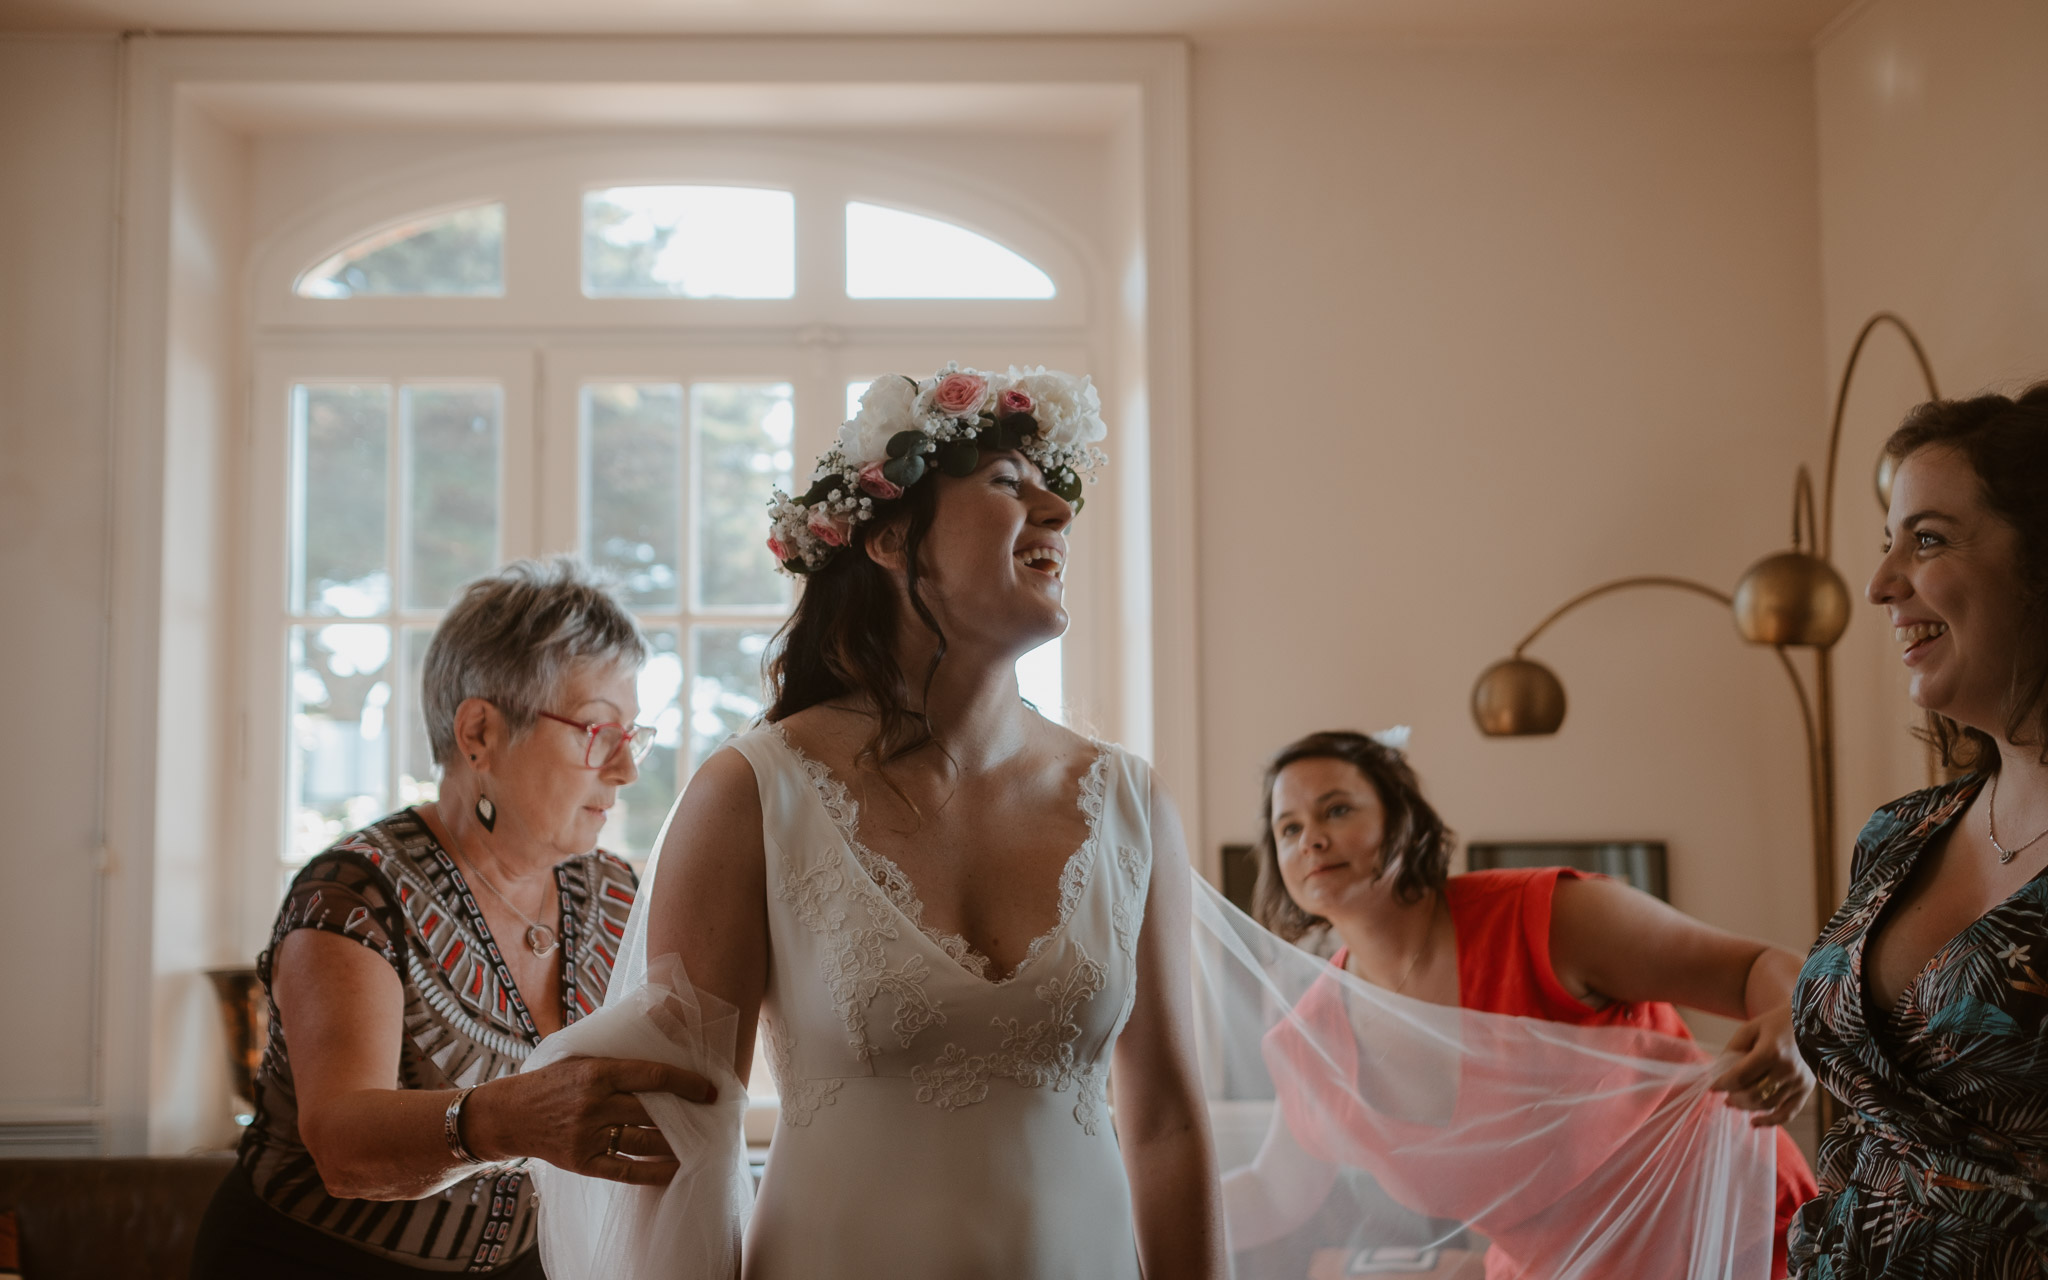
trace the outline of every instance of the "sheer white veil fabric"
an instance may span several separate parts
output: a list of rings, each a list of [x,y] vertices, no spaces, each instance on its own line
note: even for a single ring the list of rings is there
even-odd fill
[[[695,1071],[715,1083],[718,1099],[710,1105],[690,1104],[666,1093],[638,1095],[680,1161],[679,1171],[666,1187],[642,1187],[578,1175],[537,1161],[532,1166],[539,1198],[541,1259],[551,1280],[731,1280],[739,1275],[742,1240],[754,1193],[742,1131],[748,1091],[732,1070],[738,1023],[737,1010],[692,986],[677,955],[647,958],[646,922],[666,821],[645,869],[602,1008],[548,1037],[523,1066],[528,1072],[567,1058],[583,1056],[659,1061]]]
[[[1542,1280],[1765,1280],[1771,1268],[1776,1138],[1707,1090],[1716,1063],[1694,1043],[1633,1028],[1580,1027],[1436,1006],[1387,993],[1268,933],[1204,882],[1195,901],[1196,983],[1204,1072],[1225,1180],[1227,1226],[1237,1280],[1396,1275]]]
[[[1765,1280],[1770,1271],[1776,1139],[1706,1089],[1716,1065],[1697,1044],[1630,1028],[1583,1028],[1433,1006],[1387,993],[1268,933],[1202,881],[1194,901],[1195,1003],[1204,1074],[1225,1180],[1226,1218],[1236,1280],[1321,1280],[1344,1276],[1391,1275],[1528,1280]],[[646,919],[659,864],[650,857],[602,1009],[549,1037],[525,1064],[528,1071],[573,1056],[651,1059],[695,1070],[717,1083],[719,1101],[704,1107],[659,1094],[641,1097],[682,1163],[667,1187],[636,1188],[535,1163],[543,1263],[553,1280],[729,1280],[737,1275],[753,1191],[741,1129],[748,1094],[731,1069],[738,1013],[692,986],[677,956],[647,958]]]

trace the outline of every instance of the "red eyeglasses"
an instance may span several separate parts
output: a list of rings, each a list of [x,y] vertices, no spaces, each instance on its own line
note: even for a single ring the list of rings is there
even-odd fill
[[[654,726],[611,723],[584,723],[540,710],[537,715],[581,730],[586,734],[585,767],[595,769],[610,763],[623,745],[629,750],[631,758],[636,764],[644,759],[654,744],[657,731]]]

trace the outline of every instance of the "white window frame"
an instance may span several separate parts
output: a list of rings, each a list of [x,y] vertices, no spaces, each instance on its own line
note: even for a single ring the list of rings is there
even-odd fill
[[[406,608],[401,534],[404,487],[396,480],[404,463],[398,389],[406,385],[497,384],[501,389],[498,553],[502,561],[534,543],[534,361],[529,351],[501,346],[350,345],[340,348],[272,346],[257,350],[252,366],[252,420],[245,500],[249,528],[257,533],[245,542],[245,610],[239,664],[248,749],[241,825],[246,835],[238,880],[251,907],[280,895],[282,854],[291,848],[291,805],[285,793],[290,770],[286,641],[290,628],[355,623],[388,626],[394,638],[389,665],[394,693],[387,722],[391,748],[387,773],[395,776],[407,717],[417,713],[418,690],[405,687],[401,635],[405,626],[435,626],[445,610]],[[394,394],[387,471],[387,554],[391,572],[390,599],[383,613],[361,617],[297,615],[291,609],[293,538],[291,399],[296,384],[390,383]]]
[[[955,106],[1010,120],[1039,111],[1057,123],[1079,111],[1113,110],[1115,204],[1099,314],[1107,415],[1117,429],[1117,464],[1090,508],[1114,498],[1132,513],[1112,534],[1120,552],[1103,614],[1118,631],[1100,683],[1118,698],[1108,733],[1151,757],[1165,782],[1191,800],[1202,752],[1196,703],[1191,301],[1188,212],[1188,49],[1178,40],[807,39],[595,39],[540,44],[516,39],[462,41],[195,38],[138,43],[125,50],[111,459],[110,639],[100,813],[107,887],[92,927],[98,951],[95,1070],[76,1113],[98,1127],[106,1152],[146,1151],[152,1110],[152,1009],[164,989],[151,954],[158,841],[157,753],[179,749],[159,714],[175,674],[160,667],[168,593],[206,584],[215,643],[239,650],[248,608],[240,568],[215,581],[166,559],[167,527],[233,538],[231,557],[254,541],[252,527],[206,523],[191,499],[169,488],[169,451],[212,453],[225,481],[240,491],[246,472],[232,439],[254,435],[245,411],[222,423],[175,411],[167,391],[174,316],[259,317],[261,291],[244,275],[239,296],[189,294],[166,253],[183,164],[209,164],[219,127],[195,119],[194,104],[230,115],[239,103],[316,117],[350,94],[388,95],[399,103],[472,93],[481,102],[600,102],[630,84],[636,96],[684,106],[730,89],[759,113],[847,98],[876,122],[905,103],[925,102],[926,118],[949,118]],[[256,754],[253,723],[238,734],[231,733],[209,785],[229,799],[244,789]],[[231,344],[206,358],[220,380],[247,385],[250,369]],[[1198,804],[1184,811],[1198,864],[1211,871]],[[224,931],[221,963],[243,959],[244,939]],[[879,203],[942,214],[890,193],[860,193]],[[998,232],[995,237],[1054,270],[1047,254]],[[934,81],[933,67],[972,71],[959,84]]]
[[[893,173],[879,161],[769,141],[738,147],[702,144],[658,149],[547,142],[399,178],[381,177],[270,239],[253,261],[255,388],[248,528],[282,530],[288,513],[271,496],[287,488],[289,454],[281,449],[283,395],[298,381],[335,381],[338,371],[392,367],[415,372],[495,354],[508,400],[500,558],[585,551],[580,391],[590,381],[790,381],[797,400],[796,471],[801,479],[843,415],[846,382],[890,371],[921,373],[948,358],[972,365],[1041,364],[1072,369],[1098,369],[1102,337],[1089,323],[1089,298],[1100,289],[1086,256],[1031,216],[954,181],[949,191],[898,158]],[[744,183],[792,191],[796,198],[797,290],[786,300],[587,298],[581,293],[581,215],[586,191],[625,185],[721,185]],[[854,300],[844,291],[844,206],[884,189],[922,197],[918,211],[966,225],[1037,258],[1059,289],[1052,300]],[[434,210],[490,201],[506,205],[505,295],[491,298],[419,296],[307,299],[291,288],[307,268],[379,228]],[[277,637],[293,624],[274,552],[249,564],[250,645],[271,634],[270,652],[251,652],[244,695],[255,749],[246,823],[250,890],[261,885],[255,866],[278,861],[278,834],[291,830],[292,799],[285,794],[286,697]],[[1089,677],[1104,667],[1091,650],[1103,642],[1114,540],[1078,537],[1067,577],[1076,625],[1062,644],[1069,708],[1091,708]],[[684,464],[683,598],[676,607],[639,610],[650,626],[687,627],[710,616],[692,600],[692,444]],[[393,699],[391,772],[417,695],[401,692]],[[429,624],[440,612],[402,611],[394,596],[389,626]],[[1088,529],[1114,528],[1114,494],[1091,512]],[[769,610],[746,610],[734,621],[765,621]],[[394,454],[392,497],[396,506],[399,457]],[[398,356],[394,335],[414,336]],[[1084,729],[1102,718],[1082,710]],[[637,861],[649,850],[619,849]]]

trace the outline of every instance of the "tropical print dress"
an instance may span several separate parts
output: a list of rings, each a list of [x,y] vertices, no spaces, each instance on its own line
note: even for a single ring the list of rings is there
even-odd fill
[[[1793,1003],[1797,1040],[1823,1085],[1845,1102],[1847,1113],[1820,1141],[1817,1198],[1804,1206],[1793,1228],[1791,1268],[1802,1280],[1859,1280],[1880,1275],[1908,1280],[1997,1280],[2048,1275],[2048,977],[2048,871],[2035,877],[1939,948],[1889,1011],[1876,1008],[1864,982],[1866,945],[1924,855],[1942,839],[1985,782],[1976,775],[1905,797],[1876,811],[1856,842],[1849,894],[1810,952],[1799,979]]]

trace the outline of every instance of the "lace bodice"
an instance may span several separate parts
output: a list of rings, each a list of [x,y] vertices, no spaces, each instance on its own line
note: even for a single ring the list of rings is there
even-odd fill
[[[1135,926],[1149,880],[1149,847],[1106,838],[1112,772],[1127,793],[1136,776],[1123,752],[1101,746],[1083,777],[1077,802],[1087,821],[1087,834],[1058,877],[1058,917],[1010,974],[1002,975],[962,937],[930,927],[912,881],[894,861],[870,849],[859,837],[859,806],[830,771],[795,748],[777,726],[765,726],[740,741],[764,786],[764,813],[780,814],[768,833],[771,936],[778,974],[765,1005],[771,1065],[781,1090],[785,1125],[803,1125],[817,1108],[831,1104],[849,1074],[901,1076],[919,1101],[942,1109],[976,1105],[997,1082],[1074,1094],[1073,1118],[1091,1133],[1103,1119],[1108,1050],[1134,996]],[[840,1047],[822,1043],[804,1009],[821,993],[844,1034]]]
[[[908,875],[893,860],[869,848],[859,837],[859,807],[846,788],[827,768],[791,744],[779,725],[768,728],[808,775],[824,807],[862,869],[906,918],[952,960],[979,978],[1001,985],[1013,980],[1065,928],[1085,888],[1105,805],[1105,781],[1111,758],[1108,748],[1099,747],[1081,782],[1078,805],[1087,822],[1087,836],[1065,864],[1058,881],[1058,908],[1055,923],[1028,944],[1025,958],[1007,975],[993,976],[993,961],[975,949],[963,935],[939,931],[924,922],[924,905]]]

